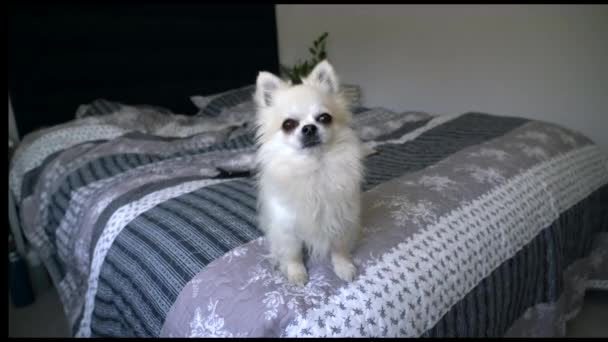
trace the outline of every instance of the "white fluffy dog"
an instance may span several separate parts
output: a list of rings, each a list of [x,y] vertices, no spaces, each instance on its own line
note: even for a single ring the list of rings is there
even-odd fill
[[[269,242],[271,259],[275,261],[291,283],[303,285],[308,281],[308,274],[303,261],[303,247],[306,247],[312,257],[318,258],[330,256],[336,275],[346,281],[352,281],[357,271],[351,260],[351,253],[360,235],[360,197],[363,172],[361,143],[351,126],[352,117],[345,99],[339,89],[339,82],[333,68],[327,61],[323,61],[298,85],[292,85],[267,72],[259,72],[255,99],[258,106],[257,119],[257,136],[259,147],[256,161],[259,168],[259,223]]]

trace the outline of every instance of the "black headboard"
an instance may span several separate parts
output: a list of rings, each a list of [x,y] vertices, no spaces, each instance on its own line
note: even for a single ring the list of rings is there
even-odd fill
[[[274,5],[210,5],[176,1],[130,2],[61,3],[56,1],[40,2],[20,1],[9,5],[8,42],[8,86],[19,132],[22,136],[38,128],[65,122],[73,118],[78,105],[100,98],[131,104],[149,104],[166,107],[180,114],[192,114],[196,110],[189,100],[190,95],[206,95],[254,83],[258,70],[278,71],[278,57],[276,23]]]

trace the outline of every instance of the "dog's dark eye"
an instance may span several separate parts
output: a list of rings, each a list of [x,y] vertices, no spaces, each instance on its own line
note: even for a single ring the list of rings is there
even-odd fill
[[[292,119],[287,119],[283,122],[282,127],[282,128],[285,132],[289,132],[296,128],[298,126],[298,122]]]
[[[332,117],[330,114],[326,113],[323,113],[316,117],[317,122],[321,123],[326,125],[331,123],[332,121]]]

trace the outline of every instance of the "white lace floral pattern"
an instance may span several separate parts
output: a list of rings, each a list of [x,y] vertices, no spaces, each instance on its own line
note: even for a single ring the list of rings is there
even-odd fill
[[[194,316],[190,324],[190,333],[188,337],[243,337],[246,335],[240,333],[236,335],[224,329],[224,318],[223,318],[216,314],[216,308],[219,301],[217,300],[214,302],[211,298],[207,307],[207,314],[205,317],[200,307],[195,308]]]
[[[385,207],[393,209],[391,215],[393,219],[402,224],[409,220],[417,225],[433,223],[437,218],[434,212],[437,208],[435,204],[427,200],[412,201],[405,196],[394,196],[389,199],[377,201],[374,205],[374,207]]]
[[[420,178],[420,183],[425,186],[436,192],[443,193],[449,191],[458,190],[457,183],[453,181],[448,177],[436,175],[430,176],[426,175]]]
[[[531,146],[527,144],[519,142],[511,145],[513,146],[520,149],[526,156],[540,160],[544,160],[548,158],[548,154],[547,153],[542,147],[538,146]]]
[[[469,156],[474,157],[487,157],[496,159],[498,161],[503,161],[510,155],[507,152],[499,149],[493,148],[483,147],[478,150],[480,151],[470,153]]]
[[[267,288],[272,288],[273,290],[265,293],[262,301],[265,307],[264,316],[266,320],[271,320],[277,317],[280,306],[286,304],[289,309],[300,313],[305,309],[304,306],[308,307],[319,304],[325,295],[325,289],[329,288],[331,285],[323,275],[319,274],[311,274],[309,280],[305,286],[291,284],[283,274],[271,268],[270,263],[266,260],[261,260],[250,274],[250,280],[239,290],[246,290],[249,286],[260,283]]]
[[[536,131],[527,131],[527,132],[520,134],[515,137],[527,139],[534,140],[543,144],[548,142],[550,138],[547,134],[542,132]]]
[[[463,170],[469,172],[470,176],[474,179],[479,183],[486,184],[499,184],[505,181],[505,178],[497,168],[491,167],[484,168],[477,165],[468,165],[463,168],[457,168],[456,171],[461,171]]]

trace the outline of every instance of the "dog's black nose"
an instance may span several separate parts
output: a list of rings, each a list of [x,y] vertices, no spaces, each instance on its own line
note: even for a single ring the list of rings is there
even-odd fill
[[[302,134],[306,137],[311,137],[317,134],[317,128],[315,125],[311,124],[310,124],[302,127]]]

